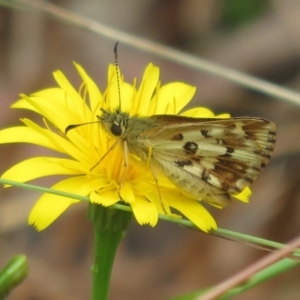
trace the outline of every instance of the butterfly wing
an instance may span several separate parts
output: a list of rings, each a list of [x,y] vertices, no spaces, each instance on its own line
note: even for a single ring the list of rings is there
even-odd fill
[[[150,117],[155,119],[154,125],[149,129],[142,132],[138,137],[138,141],[143,140],[147,147],[152,149],[152,161],[158,165],[169,179],[180,189],[191,197],[213,203],[225,205],[230,198],[229,194],[238,194],[255,180],[260,172],[267,164],[272,154],[276,137],[276,129],[275,124],[267,120],[259,118],[245,117],[225,119],[200,119],[168,115]]]

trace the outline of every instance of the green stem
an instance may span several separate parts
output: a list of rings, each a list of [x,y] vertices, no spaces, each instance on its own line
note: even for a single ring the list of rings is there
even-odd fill
[[[89,219],[94,223],[94,236],[95,240],[94,257],[94,262],[91,271],[93,275],[92,300],[104,300],[108,299],[110,281],[111,273],[116,252],[120,242],[125,235],[125,230],[128,226],[130,222],[132,214],[130,213],[110,208],[106,208],[100,205],[94,204],[89,204]]]

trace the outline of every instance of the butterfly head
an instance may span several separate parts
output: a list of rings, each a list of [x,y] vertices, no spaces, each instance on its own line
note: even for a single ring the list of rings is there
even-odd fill
[[[123,112],[118,109],[117,109],[113,112],[107,111],[103,109],[101,109],[102,113],[102,115],[98,116],[97,117],[106,131],[117,137],[122,136],[124,136],[128,122],[129,118],[128,114]]]

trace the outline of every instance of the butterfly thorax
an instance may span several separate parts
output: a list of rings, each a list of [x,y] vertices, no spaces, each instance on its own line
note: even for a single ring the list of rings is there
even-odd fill
[[[113,112],[111,111],[107,111],[103,109],[101,109],[103,113],[101,114],[103,115],[97,116],[99,120],[105,131],[115,136],[119,137],[123,137],[124,133],[125,134],[128,123],[129,117],[128,113],[124,113],[117,109]]]

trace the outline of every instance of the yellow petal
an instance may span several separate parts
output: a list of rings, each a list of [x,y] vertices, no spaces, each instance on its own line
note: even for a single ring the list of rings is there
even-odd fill
[[[248,187],[246,187],[242,192],[236,195],[231,195],[235,198],[243,202],[249,203],[249,199],[252,194],[252,192],[250,188]]]
[[[157,95],[154,96],[151,102],[151,106],[150,108],[151,114],[177,114],[181,109],[187,105],[195,94],[196,88],[192,86],[183,83],[177,82],[175,83],[170,83],[164,86],[159,90]],[[153,113],[153,107],[155,107],[155,111]]]
[[[119,77],[119,82],[117,79],[116,72],[116,68],[114,65],[110,65],[109,68],[108,74],[108,78],[109,84],[108,82],[106,105],[108,105],[108,109],[112,111],[116,110],[119,106],[119,102],[121,101],[121,107],[122,111],[130,113],[132,106],[132,99],[135,92],[133,86],[127,83],[122,80],[122,76],[119,68],[118,67]]]
[[[48,157],[36,157],[34,158],[28,159],[17,164],[5,172],[2,176],[3,179],[7,179],[14,180],[20,182],[24,182],[38,178],[47,176],[56,175],[76,175],[84,173],[87,173],[87,170],[82,163],[75,161],[67,159]]]
[[[148,115],[149,111],[149,108],[153,94],[154,93],[159,80],[159,68],[150,63],[146,68],[143,77],[141,84],[137,92],[136,96],[136,100],[133,104],[133,107],[131,113],[133,115],[137,114],[142,115]]]
[[[198,107],[196,108],[190,109],[180,114],[180,115],[189,117],[198,118],[213,118],[215,117],[214,113],[210,110],[204,107]]]
[[[222,114],[216,115],[215,118],[230,118],[231,117],[230,114],[226,113],[224,113]]]
[[[28,222],[35,227],[39,232],[47,227],[53,222],[72,204],[80,202],[79,200],[75,200],[70,198],[60,196],[44,193],[40,198],[34,206],[30,213]],[[73,177],[62,181],[53,186],[52,185],[52,189],[58,190],[75,194],[80,195],[85,195],[81,189],[81,187],[88,179],[84,176],[79,176],[77,177]]]
[[[89,152],[89,148],[82,146],[80,147],[81,143],[84,143],[84,138],[76,140],[76,144],[70,142],[61,136],[51,131],[41,128],[41,127],[30,120],[26,119],[22,119],[23,123],[25,124],[33,130],[48,138],[49,141],[56,147],[56,151],[69,154],[71,156],[77,160],[82,162],[89,163],[90,163],[91,159],[91,156]],[[37,139],[36,144],[40,143]]]
[[[157,224],[158,218],[158,213],[155,205],[152,203],[148,201],[143,197],[136,196],[136,201],[130,203],[131,206],[134,214],[137,221],[140,225],[148,224],[153,227]]]
[[[230,118],[230,114],[226,113],[215,115],[212,111],[207,108],[203,107],[198,107],[187,110],[179,115],[190,117],[199,118]]]
[[[96,178],[92,178],[84,184],[82,185],[81,189],[86,191],[87,194],[89,194],[93,191],[97,191],[101,189],[105,188],[111,185],[112,185],[112,183],[108,181],[109,180],[105,177],[100,177],[100,176],[98,173]],[[88,177],[89,179],[89,176]]]
[[[76,123],[83,123],[87,121],[92,121],[91,113],[83,101],[80,109],[80,115],[77,114],[78,108],[73,110],[73,103],[72,105],[68,103],[67,99],[71,100],[67,97],[66,92],[61,89],[60,88],[61,94],[60,96],[57,90],[51,89],[55,91],[53,95],[49,92],[49,94],[39,92],[35,94],[31,95],[31,97],[24,96],[24,99],[18,101],[13,107],[16,108],[32,107],[34,111],[39,113],[50,121],[57,128],[64,133],[67,126]],[[93,124],[79,127],[68,132],[68,135],[76,145],[83,149],[88,148],[85,147],[87,139],[95,143],[93,146],[89,144],[93,150],[95,145],[99,145],[99,134],[93,134],[97,129],[97,125]],[[82,116],[82,111],[85,111],[84,118]]]
[[[99,89],[95,83],[80,65],[76,63],[74,63],[76,68],[82,79],[85,84],[89,94],[89,99],[91,107],[91,111],[93,112],[98,109],[102,106],[103,97],[100,90]]]
[[[135,196],[131,187],[131,184],[127,182],[124,182],[120,191],[120,195],[123,200],[127,203],[131,203],[135,201]]]
[[[92,203],[95,203],[100,204],[106,207],[109,206],[110,206],[116,203],[120,200],[117,189],[116,188],[112,188],[108,187],[110,188],[104,188],[96,192],[92,192],[90,196],[90,199]]]
[[[53,74],[56,81],[63,90],[68,97],[65,97],[66,102],[67,100],[67,105],[73,113],[69,115],[77,115],[82,121],[85,120],[86,110],[88,110],[88,108],[86,104],[81,97],[78,92],[70,83],[63,73],[61,71],[57,71],[53,73]]]
[[[65,92],[60,88],[48,88],[32,94],[32,96],[37,96],[35,97],[43,98],[46,102],[51,103],[55,106],[58,103],[63,99],[65,98]],[[22,98],[18,100],[18,101],[11,105],[11,108],[26,109],[39,113],[39,111],[26,100],[26,97],[22,97]]]
[[[47,97],[38,97],[32,94],[30,97],[23,95],[27,102],[31,105],[43,116],[63,132],[68,125],[76,123],[83,123],[92,120],[92,115],[90,110],[86,104],[81,97],[81,105],[78,107],[74,106],[74,104],[68,95],[67,91],[63,91],[64,93],[63,98],[58,99],[54,104],[53,101],[47,101]],[[53,98],[53,96],[49,94],[48,99]]]
[[[57,146],[50,142],[50,141],[42,132],[38,132],[30,128],[23,126],[19,126],[21,127],[14,127],[1,130],[0,131],[0,144],[11,143],[27,143],[34,144],[51,149],[57,151],[62,151]]]
[[[152,203],[153,204],[154,204],[159,214],[163,214],[165,213],[162,206],[162,203],[159,197],[157,190],[155,190],[144,194],[146,199]]]
[[[168,199],[169,205],[176,209],[184,215],[192,222],[198,227],[205,232],[209,231],[217,228],[217,224],[213,218],[205,208],[197,201],[189,198],[181,194],[174,192],[170,192],[168,195]]]

